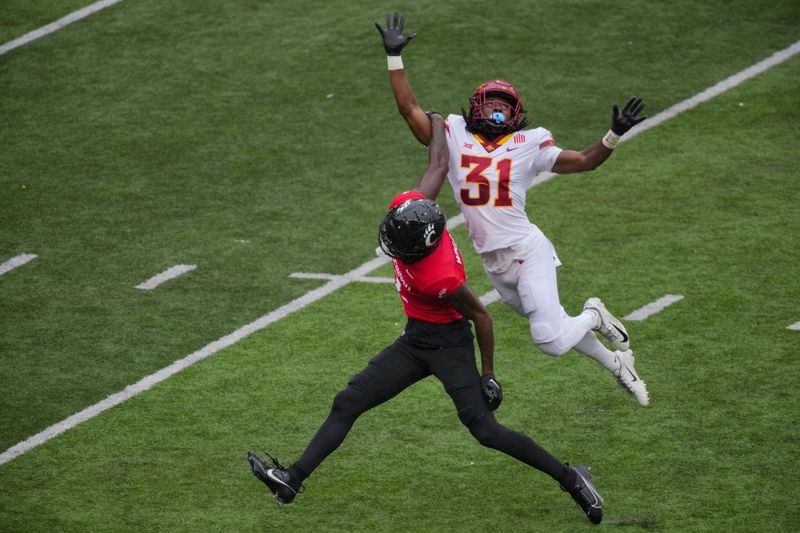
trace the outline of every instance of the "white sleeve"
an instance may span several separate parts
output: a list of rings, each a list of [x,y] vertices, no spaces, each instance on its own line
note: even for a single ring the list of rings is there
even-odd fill
[[[558,156],[563,150],[558,147],[553,145],[538,151],[538,152],[534,157],[531,164],[531,172],[534,173],[544,171],[551,172]]]
[[[554,140],[551,132],[543,128],[538,128],[536,131],[537,135],[531,141],[538,144],[537,149],[533,156],[530,168],[531,174],[544,171],[551,172],[559,153],[563,150],[557,146]]]

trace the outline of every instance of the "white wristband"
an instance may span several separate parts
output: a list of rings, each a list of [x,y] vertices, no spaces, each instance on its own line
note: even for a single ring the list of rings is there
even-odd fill
[[[404,69],[402,59],[400,55],[392,56],[394,55],[387,55],[388,70],[397,70]]]
[[[611,130],[609,130],[602,139],[602,144],[609,149],[613,150],[616,146],[620,140],[620,136],[616,134]]]

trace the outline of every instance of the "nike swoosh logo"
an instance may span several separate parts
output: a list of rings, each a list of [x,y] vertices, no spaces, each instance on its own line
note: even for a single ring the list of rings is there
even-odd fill
[[[634,382],[638,381],[638,379],[636,375],[627,367],[626,368],[627,372],[628,371],[632,378]]]
[[[622,342],[626,342],[628,341],[628,337],[624,331],[619,328],[615,325],[612,324],[612,325],[621,335],[623,337]]]
[[[507,150],[507,152],[510,152],[517,149],[518,148],[520,147],[508,147]]]
[[[268,471],[267,469],[267,475],[270,479],[290,488],[289,485],[279,478],[273,475],[273,469],[269,469]]]

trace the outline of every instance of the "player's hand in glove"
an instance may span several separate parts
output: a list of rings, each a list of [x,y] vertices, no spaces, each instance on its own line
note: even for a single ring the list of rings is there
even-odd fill
[[[481,378],[481,390],[490,410],[495,411],[500,405],[503,399],[502,386],[496,379],[492,372],[484,374]]]
[[[394,12],[393,22],[388,13],[386,16],[386,27],[385,31],[378,22],[374,24],[381,35],[387,55],[392,56],[400,56],[402,50],[416,35],[415,33],[408,35],[403,35],[405,18],[398,12]]]
[[[621,137],[633,127],[647,118],[647,116],[638,117],[639,113],[644,109],[645,105],[642,99],[634,96],[630,98],[620,111],[615,103],[613,107],[612,114],[612,124],[611,129],[613,133]]]

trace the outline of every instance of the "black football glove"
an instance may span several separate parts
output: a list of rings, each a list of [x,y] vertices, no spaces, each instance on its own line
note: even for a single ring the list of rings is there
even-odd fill
[[[630,98],[623,107],[622,111],[619,110],[616,104],[612,108],[612,124],[611,129],[614,134],[622,136],[637,124],[645,120],[647,116],[636,117],[644,109],[645,105],[643,101],[639,98],[634,96]]]
[[[374,24],[381,35],[386,53],[388,56],[400,56],[402,50],[417,34],[403,35],[404,25],[404,18],[399,12],[395,12],[394,17],[392,22],[388,13],[386,16],[386,27],[385,31],[378,22]]]
[[[495,411],[500,405],[503,399],[502,386],[496,379],[493,373],[487,373],[481,377],[481,390],[489,408],[491,411]]]

